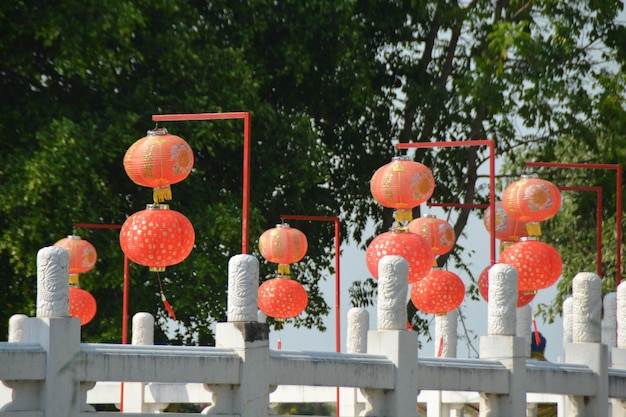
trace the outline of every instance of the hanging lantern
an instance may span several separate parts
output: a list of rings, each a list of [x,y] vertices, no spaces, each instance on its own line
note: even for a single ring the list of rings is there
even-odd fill
[[[481,273],[478,280],[478,284],[479,292],[483,299],[488,303],[488,294],[489,282],[488,273],[491,266],[487,266]],[[519,291],[517,299],[517,308],[522,307],[528,304],[535,298],[536,294],[535,292],[529,292]]]
[[[69,254],[69,264],[70,284],[74,284],[78,283],[78,275],[90,271],[94,266],[97,260],[97,253],[95,247],[90,243],[79,236],[73,235],[68,235],[67,237],[56,242],[53,246],[64,248]]]
[[[526,227],[530,236],[539,236],[541,232],[538,222],[546,220],[554,216],[560,208],[561,202],[560,191],[555,185],[548,181],[531,176],[522,176],[522,178],[506,187],[502,196],[503,207],[507,215],[513,219],[529,223]]]
[[[502,202],[495,202],[495,237],[502,242],[516,242],[520,240],[520,238],[529,236],[527,231],[526,224],[528,223],[513,218],[507,215]],[[491,210],[489,206],[484,212],[483,222],[488,232],[491,233]]]
[[[169,134],[166,128],[159,128],[148,131],[146,136],[135,142],[127,151],[123,160],[124,169],[132,181],[139,185],[153,188],[153,200],[157,203],[172,199],[170,185],[184,180],[191,172],[194,162],[193,152],[187,142],[178,136]]]
[[[94,318],[97,311],[97,304],[95,298],[87,291],[77,287],[71,286],[69,293],[69,311],[71,317],[80,319],[80,325],[82,326],[90,322]]]
[[[366,260],[367,268],[374,278],[378,279],[378,264],[380,259],[386,255],[395,255],[403,257],[409,263],[408,280],[409,284],[415,283],[424,277],[431,270],[434,256],[431,245],[422,236],[409,232],[406,227],[392,227],[390,231],[378,235],[369,245],[366,251]]]
[[[549,244],[535,240],[524,240],[508,246],[501,254],[499,262],[510,265],[516,268],[518,272],[518,290],[525,293],[532,292],[549,287],[555,283],[561,275],[562,267],[562,261],[558,251]]]
[[[450,224],[446,221],[438,218],[433,215],[428,215],[411,221],[408,226],[409,231],[423,237],[432,247],[434,255],[436,256],[448,253],[454,246],[456,237],[454,230]]]
[[[259,238],[259,249],[261,254],[267,261],[278,264],[278,273],[281,275],[289,275],[290,271],[289,264],[300,261],[305,255],[308,248],[306,236],[300,230],[290,227],[288,223],[276,224],[276,227],[265,231]]]
[[[437,268],[430,271],[424,278],[417,282],[411,287],[410,296],[411,300],[417,309],[425,313],[434,314],[445,314],[456,309],[462,304],[465,294],[465,285],[459,276],[452,272]]]
[[[302,313],[306,308],[308,301],[308,296],[306,291],[300,283],[287,277],[279,276],[279,277],[267,280],[258,288],[258,306],[261,311],[268,316],[278,319],[285,319],[292,318]]]
[[[422,164],[411,160],[406,156],[393,157],[391,162],[378,169],[373,175],[370,182],[370,190],[372,195],[377,202],[385,207],[396,209],[396,222],[409,222],[412,218],[412,208],[418,206],[429,199],[433,193],[435,184],[433,175],[430,169]]]
[[[168,205],[162,204],[148,204],[145,209],[130,216],[123,224],[120,233],[120,246],[129,259],[138,264],[150,267],[150,271],[164,271],[166,267],[180,263],[189,255],[194,246],[195,234],[192,224],[185,216],[178,212],[170,209]]]

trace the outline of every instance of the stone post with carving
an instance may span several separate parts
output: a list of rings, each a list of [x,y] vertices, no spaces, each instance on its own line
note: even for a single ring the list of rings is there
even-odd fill
[[[564,345],[565,363],[582,364],[588,366],[597,376],[597,383],[595,387],[595,397],[585,398],[578,396],[569,396],[565,405],[566,415],[592,415],[601,416],[608,415],[608,353],[607,346],[601,343],[601,311],[602,307],[601,286],[601,280],[596,274],[588,272],[579,272],[572,281],[572,343]]]
[[[228,267],[228,321],[216,324],[216,347],[229,348],[234,350],[242,359],[240,371],[240,385],[232,387],[221,387],[211,386],[207,388],[213,392],[213,405],[204,411],[205,414],[235,414],[243,416],[267,417],[269,412],[269,396],[270,388],[266,378],[258,376],[268,375],[269,369],[269,329],[268,324],[258,322],[258,298],[259,273],[258,260],[251,255],[242,254],[231,257]]]
[[[363,390],[367,398],[366,409],[362,415],[379,417],[390,416],[417,417],[416,403],[417,390],[417,336],[412,332],[406,331],[407,315],[406,305],[408,290],[408,263],[404,258],[397,256],[385,256],[379,261],[378,270],[379,274],[378,293],[377,330],[368,332],[367,352],[371,354],[385,355],[396,367],[395,378],[395,386],[399,389],[386,391],[380,390]]]
[[[525,339],[516,336],[517,285],[518,275],[516,268],[506,264],[494,264],[489,271],[488,335],[480,338],[480,359],[497,360],[510,370],[509,395],[495,395],[489,394],[482,396],[480,404],[480,416],[523,416],[526,412],[526,391],[525,382],[526,370]]]

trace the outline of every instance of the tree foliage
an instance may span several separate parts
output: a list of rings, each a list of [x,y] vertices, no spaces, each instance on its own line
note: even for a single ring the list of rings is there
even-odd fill
[[[250,239],[253,250],[260,233],[280,221],[280,214],[341,215],[343,237],[365,245],[371,237],[362,235],[368,220],[377,219],[377,233],[388,228],[392,217],[370,198],[368,181],[374,171],[393,157],[395,142],[494,139],[505,172],[518,176],[527,160],[620,163],[624,155],[624,77],[621,70],[626,54],[626,28],[616,20],[622,2],[525,0],[467,1],[264,1],[123,0],[38,2],[31,0],[16,0],[0,4],[0,57],[0,127],[7,137],[0,153],[0,177],[5,201],[0,211],[0,300],[5,307],[0,327],[4,335],[9,314],[34,312],[37,250],[74,231],[93,243],[99,251],[99,264],[80,281],[98,300],[99,316],[83,330],[84,339],[118,341],[121,324],[122,260],[115,230],[71,230],[74,223],[120,224],[149,201],[150,191],[131,183],[120,165],[125,149],[152,127],[151,114],[247,111],[252,113],[252,181]],[[212,343],[211,323],[225,317],[227,262],[240,248],[242,125],[240,121],[166,123],[166,128],[190,142],[196,157],[195,170],[186,181],[174,186],[171,207],[189,217],[196,230],[196,247],[188,260],[167,270],[163,277],[165,291],[180,320],[175,339],[187,343]],[[486,203],[489,195],[481,170],[488,156],[485,149],[470,147],[418,151],[413,155],[432,169],[437,181],[434,202]],[[545,227],[546,241],[555,244],[567,261],[561,296],[575,270],[590,269],[594,225],[589,195],[568,195],[562,213]],[[332,224],[291,222],[306,233],[310,243],[307,258],[293,269],[308,289],[311,304],[295,324],[321,328],[328,308],[320,294],[319,281],[332,272]],[[616,266],[610,250],[616,243],[610,224],[615,208],[614,173],[588,170],[580,172],[545,173],[558,180],[604,185],[605,244],[604,268],[608,290]],[[165,331],[165,313],[159,303],[157,278],[142,267],[131,265],[131,311],[152,311]],[[470,272],[463,255],[476,249],[459,247],[438,260],[441,265],[451,262]],[[461,236],[472,212],[465,208],[450,213],[457,236]],[[262,277],[269,278],[275,268],[263,262]]]

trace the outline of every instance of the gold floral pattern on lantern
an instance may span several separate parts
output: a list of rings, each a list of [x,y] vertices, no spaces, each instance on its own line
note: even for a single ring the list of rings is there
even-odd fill
[[[411,160],[407,156],[393,157],[391,162],[379,168],[372,176],[370,182],[370,191],[375,200],[385,207],[397,209],[396,218],[398,222],[412,220],[411,209],[428,200],[434,191],[435,184],[433,175],[429,168],[422,164]]]
[[[447,253],[453,248],[456,241],[456,238],[454,230],[450,224],[446,221],[433,216],[426,216],[412,220],[407,226],[410,232],[420,235],[428,241],[432,248],[435,256]]]
[[[192,150],[185,140],[175,135],[169,134],[166,128],[158,128],[147,132],[147,136],[140,139],[130,146],[125,155],[123,161],[124,169],[131,180],[139,185],[153,188],[153,200],[157,203],[172,199],[170,186],[183,180],[191,173],[194,163],[194,158]]]
[[[514,219],[526,222],[538,222],[546,220],[554,216],[560,208],[561,202],[560,191],[555,185],[548,181],[533,177],[524,176],[519,180],[509,185],[505,190],[502,197],[503,207],[507,215]]]

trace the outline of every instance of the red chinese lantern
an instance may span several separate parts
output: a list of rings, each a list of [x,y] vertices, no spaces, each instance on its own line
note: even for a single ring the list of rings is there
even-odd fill
[[[134,214],[127,219],[122,226],[120,234],[120,243],[123,251],[129,259],[138,264],[150,267],[150,271],[164,271],[166,267],[180,263],[189,255],[194,246],[195,234],[192,224],[185,216],[174,210],[170,210],[168,205],[162,204],[148,204],[146,209]]]
[[[558,251],[549,244],[535,240],[527,240],[515,243],[509,246],[501,253],[499,261],[501,263],[508,264],[516,268],[518,272],[518,290],[521,292],[532,292],[549,287],[555,283],[561,275],[562,267],[562,261]]]
[[[305,255],[308,248],[306,236],[300,230],[290,227],[288,223],[276,224],[276,227],[265,231],[260,237],[259,242],[259,249],[261,254],[267,261],[278,264],[278,273],[282,275],[288,275],[290,271],[289,264],[300,261]]]
[[[452,272],[438,268],[432,270],[422,279],[414,284],[411,288],[410,297],[416,308],[425,313],[434,314],[445,314],[457,308],[462,304],[465,294],[465,286],[460,277]]]
[[[69,254],[69,265],[70,283],[75,285],[78,281],[78,275],[90,271],[94,266],[97,260],[97,253],[95,247],[90,243],[79,236],[73,235],[68,235],[67,237],[56,242],[53,246],[64,248]]]
[[[139,185],[153,188],[153,200],[157,203],[172,199],[170,185],[184,180],[191,172],[194,162],[193,152],[187,142],[178,136],[169,134],[166,128],[160,128],[148,131],[146,136],[135,142],[127,151],[122,162],[126,172],[132,181]]]
[[[409,284],[415,283],[424,277],[432,268],[434,255],[431,245],[422,236],[409,232],[406,227],[394,227],[388,232],[383,233],[379,235],[371,242],[366,251],[366,263],[369,271],[374,278],[378,279],[378,264],[380,259],[386,255],[395,255],[403,257],[409,263],[408,280]]]
[[[265,315],[280,319],[286,319],[295,317],[304,311],[308,302],[308,296],[306,291],[300,283],[287,277],[279,276],[279,277],[267,280],[259,287],[258,294],[258,307]]]
[[[529,176],[523,176],[521,179],[509,185],[504,191],[502,199],[504,209],[507,215],[512,218],[524,222],[530,223],[527,228],[530,235],[536,236],[541,234],[540,228],[537,223],[548,219],[554,216],[560,208],[561,202],[560,191],[555,185],[548,181]]]
[[[450,224],[446,221],[431,215],[415,219],[408,224],[408,228],[410,232],[420,235],[431,245],[435,256],[441,255],[449,252],[454,246],[456,237],[454,230]]]
[[[409,221],[413,218],[411,209],[421,204],[429,199],[433,193],[435,184],[433,175],[430,169],[423,164],[410,160],[407,156],[393,157],[391,162],[378,169],[373,175],[370,182],[370,190],[372,195],[377,202],[385,207],[396,209],[396,222]]]
[[[529,237],[526,226],[527,223],[508,216],[504,210],[502,202],[495,202],[495,237],[502,242],[516,242],[520,240],[521,237]],[[491,233],[491,209],[487,208],[484,213],[483,222],[488,232]]]
[[[69,298],[69,308],[71,317],[80,319],[80,325],[82,326],[90,322],[95,316],[97,309],[97,304],[95,298],[87,291],[77,287],[70,287]]]
[[[489,284],[488,273],[491,266],[487,266],[481,273],[478,280],[478,284],[479,292],[483,299],[488,303],[488,292]],[[528,304],[535,298],[536,294],[535,292],[529,292],[519,291],[517,299],[517,308],[522,307]]]

